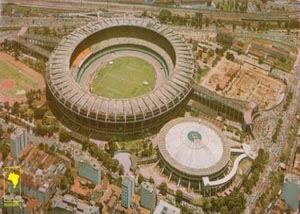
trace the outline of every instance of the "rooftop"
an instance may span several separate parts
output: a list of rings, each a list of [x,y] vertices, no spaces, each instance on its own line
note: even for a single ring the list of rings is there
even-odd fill
[[[300,185],[290,181],[287,181],[284,185],[282,195],[281,193],[282,200],[283,198],[285,202],[288,207],[295,211],[297,211],[298,207],[299,207],[300,199]]]
[[[153,213],[154,214],[179,214],[181,213],[180,209],[162,200],[160,200],[158,204]]]
[[[164,159],[175,168],[185,173],[195,175],[197,176],[208,175],[215,173],[225,167],[229,160],[230,156],[230,146],[224,141],[222,133],[210,123],[194,118],[178,118],[167,123],[160,132],[159,149]]]
[[[27,201],[25,208],[25,210],[29,211],[33,211],[37,209],[41,206],[41,202],[40,204],[39,200],[35,199],[30,199],[32,200]]]
[[[143,189],[148,190],[146,191],[153,192],[155,189],[155,185],[148,182],[142,182],[142,184],[141,184]]]
[[[12,133],[10,137],[13,141],[14,140],[25,132],[26,132],[26,129],[18,127],[12,132]]]
[[[82,201],[78,200],[78,199],[71,195],[65,195],[62,197],[60,196],[53,199],[52,207],[55,208],[60,208],[69,211],[76,211],[73,213],[80,214],[91,214],[98,213],[99,209],[99,208],[95,206],[91,206]]]

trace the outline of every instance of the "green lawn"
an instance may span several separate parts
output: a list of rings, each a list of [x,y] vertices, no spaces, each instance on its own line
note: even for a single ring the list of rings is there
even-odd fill
[[[23,89],[26,92],[30,90],[31,89],[37,89],[38,87],[38,81],[28,74],[6,61],[0,61],[0,82],[5,81],[3,80],[9,79],[13,80],[15,83],[14,87],[2,91],[3,89],[1,88],[1,93],[8,96],[21,97],[25,97],[25,94],[20,93]],[[20,94],[18,94],[19,91]]]
[[[135,97],[140,96],[154,89],[156,77],[154,68],[150,64],[143,60],[139,58],[135,57],[121,57],[113,60],[113,64],[108,64],[98,70],[93,81],[91,85],[91,92],[98,95],[105,97],[117,99],[122,99]],[[143,83],[145,82],[149,83],[146,85]]]

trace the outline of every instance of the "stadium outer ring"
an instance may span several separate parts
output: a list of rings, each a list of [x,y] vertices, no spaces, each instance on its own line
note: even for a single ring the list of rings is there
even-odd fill
[[[194,74],[194,59],[190,48],[183,38],[168,27],[150,19],[128,18],[114,18],[112,19],[104,19],[100,21],[93,22],[77,29],[61,41],[58,46],[52,53],[49,60],[49,68],[46,75],[47,89],[50,94],[59,105],[60,111],[65,112],[71,120],[81,123],[85,126],[89,126],[96,130],[99,128],[94,124],[98,122],[113,124],[122,124],[135,123],[150,120],[161,116],[178,106],[187,96],[191,90]],[[170,72],[169,78],[163,84],[152,91],[142,96],[128,99],[111,99],[88,93],[81,88],[71,75],[70,70],[71,58],[73,53],[77,47],[85,42],[86,38],[100,32],[105,30],[124,26],[130,28],[142,30],[147,30],[157,36],[164,39],[164,45],[171,46],[175,54],[174,70]],[[154,40],[159,38],[153,38]]]
[[[159,134],[159,138],[158,149],[160,156],[165,164],[167,164],[170,168],[175,169],[174,172],[180,172],[179,175],[183,177],[187,177],[191,176],[200,178],[206,176],[210,176],[218,173],[226,168],[230,159],[231,154],[230,151],[230,145],[227,143],[222,134],[215,126],[208,122],[204,120],[197,118],[177,118],[167,123],[161,130]],[[210,167],[200,169],[196,169],[184,166],[174,159],[168,152],[166,148],[165,138],[168,132],[171,128],[177,124],[181,123],[184,122],[198,122],[203,124],[213,130],[220,138],[222,142],[223,146],[223,154],[220,160]]]

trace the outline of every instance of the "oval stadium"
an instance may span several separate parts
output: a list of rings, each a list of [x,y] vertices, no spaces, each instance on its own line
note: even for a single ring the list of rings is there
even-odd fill
[[[190,92],[194,74],[194,59],[189,46],[184,39],[168,27],[150,19],[128,18],[121,18],[103,19],[88,24],[77,29],[62,40],[52,54],[49,60],[49,68],[46,76],[47,86],[47,94],[50,105],[55,112],[62,119],[97,134],[130,135],[141,134],[160,127],[173,117]]]

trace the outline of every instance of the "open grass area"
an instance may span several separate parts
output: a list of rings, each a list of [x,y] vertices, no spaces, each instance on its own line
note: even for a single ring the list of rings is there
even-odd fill
[[[103,67],[99,70],[98,70],[92,83],[90,88],[92,93],[105,97],[117,99],[123,99],[141,96],[154,89],[155,84],[156,76],[154,68],[148,63],[142,59],[135,57],[122,57],[114,60]]]
[[[25,97],[27,91],[31,89],[38,89],[39,87],[38,80],[16,67],[8,62],[0,60],[0,90],[1,94],[5,96],[21,98],[21,97]]]

